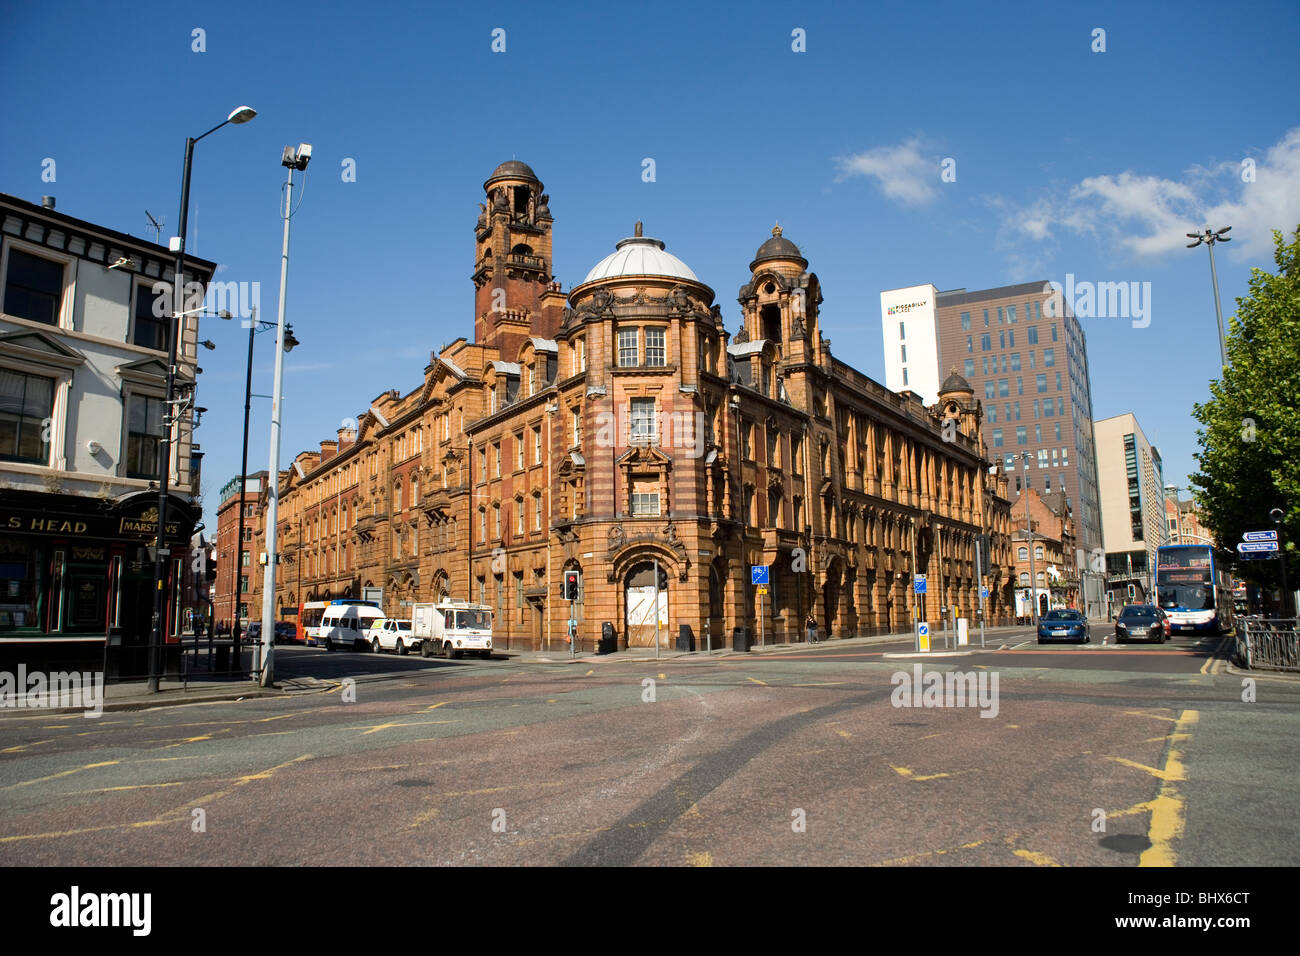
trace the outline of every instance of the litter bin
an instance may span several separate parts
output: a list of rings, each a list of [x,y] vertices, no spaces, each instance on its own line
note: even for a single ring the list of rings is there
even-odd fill
[[[603,655],[614,653],[618,650],[617,645],[617,636],[614,628],[611,622],[606,621],[602,623],[600,640],[599,642],[598,653]]]
[[[676,643],[676,651],[694,652],[696,650],[695,643],[695,637],[691,625],[683,623],[679,625],[679,634]]]
[[[748,652],[752,645],[752,643],[748,628],[742,627],[733,628],[732,641],[732,650],[737,651]]]

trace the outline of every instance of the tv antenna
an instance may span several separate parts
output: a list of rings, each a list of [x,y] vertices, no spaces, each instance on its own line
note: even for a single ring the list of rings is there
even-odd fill
[[[155,244],[160,243],[161,232],[165,224],[165,220],[161,221],[156,220],[146,208],[145,214],[155,232]]]

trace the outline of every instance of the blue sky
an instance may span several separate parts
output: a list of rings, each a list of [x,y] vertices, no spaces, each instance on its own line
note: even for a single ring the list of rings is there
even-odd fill
[[[188,248],[223,265],[219,279],[261,283],[261,316],[274,319],[278,291],[282,147],[304,141],[315,146],[291,247],[288,316],[303,344],[286,361],[283,462],[327,437],[386,388],[415,388],[431,350],[472,331],[473,228],[483,181],[503,159],[526,160],[545,183],[555,221],[554,273],[568,289],[639,220],[716,291],[729,331],[737,327],[736,291],[775,220],[803,250],[824,286],[823,329],[837,355],[883,382],[879,291],[924,282],[971,289],[1042,279],[1151,283],[1151,325],[1138,329],[1126,318],[1085,319],[1096,418],[1133,411],[1166,460],[1166,480],[1185,485],[1196,444],[1191,410],[1218,371],[1218,347],[1206,251],[1185,249],[1184,233],[1207,223],[1235,227],[1216,259],[1226,313],[1246,291],[1251,267],[1272,268],[1270,229],[1292,230],[1300,220],[1300,117],[1293,106],[1300,14],[1296,3],[1052,4],[619,4],[97,4],[9,3],[0,35],[0,81],[6,91],[0,190],[34,201],[53,193],[64,213],[149,238],[145,209],[176,227],[184,137],[203,132],[245,102],[260,111],[253,123],[221,130],[196,147]],[[210,321],[200,333],[220,346],[201,358],[205,504],[211,517],[220,486],[239,470],[246,337],[236,324]],[[270,402],[254,399],[249,470],[266,464]],[[271,391],[272,336],[258,337],[253,391]],[[41,182],[44,158],[57,160],[57,182]],[[944,158],[956,160],[956,181],[939,180]],[[493,29],[505,29],[505,53],[491,52]],[[791,50],[794,29],[806,30],[806,53]],[[642,181],[643,159],[655,160],[655,182]],[[356,182],[343,182],[342,163],[355,160]],[[1105,52],[1093,52],[1095,28],[1105,29]],[[1242,182],[1243,160],[1254,160],[1254,182]],[[194,52],[193,30],[202,29],[206,52]]]

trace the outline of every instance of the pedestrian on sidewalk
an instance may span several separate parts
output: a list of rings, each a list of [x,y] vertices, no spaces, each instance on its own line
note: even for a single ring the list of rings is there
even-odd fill
[[[817,625],[815,619],[811,613],[807,617],[805,624],[806,632],[806,643],[818,643],[817,632]]]

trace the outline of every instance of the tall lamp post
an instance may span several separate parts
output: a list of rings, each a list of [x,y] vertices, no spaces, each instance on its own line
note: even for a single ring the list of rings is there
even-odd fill
[[[197,142],[228,124],[243,124],[256,117],[256,111],[249,106],[241,106],[230,113],[226,120],[197,137],[186,138],[178,235],[171,242],[176,255],[174,264],[173,319],[169,333],[164,412],[164,439],[160,444],[159,492],[157,526],[154,560],[154,589],[149,658],[148,692],[157,693],[159,686],[161,649],[164,637],[163,628],[165,568],[171,556],[166,543],[166,524],[168,505],[171,437],[173,428],[179,416],[179,407],[175,398],[177,347],[184,311],[184,280],[185,246],[193,150]]]
[[[1210,261],[1218,327],[1222,364],[1225,368],[1229,364],[1226,352],[1226,343],[1213,252],[1215,242],[1228,242],[1232,240],[1224,234],[1231,230],[1231,226],[1225,227],[1216,231],[1211,231],[1207,225],[1203,233],[1187,233],[1187,237],[1195,240],[1186,246],[1193,249],[1203,243],[1208,247]]]
[[[1292,596],[1288,589],[1285,544],[1282,525],[1286,513],[1280,508],[1275,508],[1270,511],[1270,517],[1275,525],[1277,533],[1278,555],[1282,588],[1281,617],[1285,618],[1289,615]]]
[[[1032,521],[1030,516],[1028,492],[1029,488],[1029,468],[1031,460],[1031,455],[1027,450],[1023,455],[1025,474],[1025,479],[1022,492],[1025,498],[1026,512],[1026,526],[1030,567],[1029,595],[1031,607],[1031,625],[1036,627],[1038,622],[1038,597],[1036,591],[1036,572],[1033,540]]]
[[[311,155],[311,145],[303,143],[295,151],[292,146],[284,149],[282,163],[288,170],[283,213],[284,223],[277,328],[277,342],[272,403],[270,454],[268,474],[267,561],[264,582],[262,617],[263,632],[260,686],[271,686],[274,678],[273,664],[275,591],[278,556],[278,509],[280,434],[281,427],[283,359],[287,344],[285,319],[290,226],[293,210],[292,202],[293,170],[305,171]]]
[[[248,340],[241,468],[241,482],[239,511],[236,593],[241,596],[242,588],[245,547],[245,496],[248,471],[248,447],[254,341],[254,334],[276,327],[276,323],[257,319],[254,305],[251,317],[243,321],[249,330]],[[233,631],[233,668],[240,670],[241,650],[242,615],[236,613]],[[291,324],[287,329],[284,351],[288,352],[299,343],[293,335]],[[233,318],[229,312],[223,312],[220,317],[227,320]],[[237,613],[240,602],[237,596],[235,604]]]

